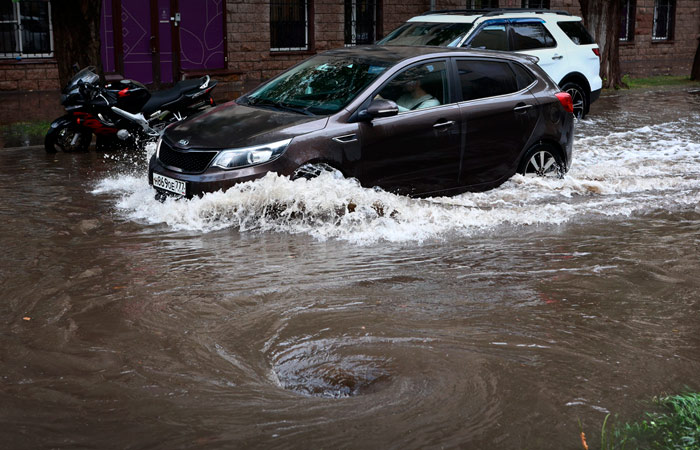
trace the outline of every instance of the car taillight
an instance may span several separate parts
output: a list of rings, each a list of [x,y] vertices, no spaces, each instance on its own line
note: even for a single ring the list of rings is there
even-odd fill
[[[592,50],[594,54],[600,58],[600,52],[599,48],[593,48]]]
[[[563,92],[560,92],[556,94],[555,95],[560,102],[561,104],[568,113],[573,113],[573,103],[571,95],[567,93]]]

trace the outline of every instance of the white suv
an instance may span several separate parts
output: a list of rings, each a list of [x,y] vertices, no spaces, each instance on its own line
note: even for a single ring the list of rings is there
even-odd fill
[[[561,88],[572,96],[575,116],[581,118],[587,114],[591,104],[599,97],[602,84],[600,73],[599,47],[584,27],[580,18],[561,11],[517,9],[489,9],[485,10],[455,10],[433,11],[412,18],[377,43],[387,45],[419,45],[475,48],[518,52],[538,57],[538,63]]]

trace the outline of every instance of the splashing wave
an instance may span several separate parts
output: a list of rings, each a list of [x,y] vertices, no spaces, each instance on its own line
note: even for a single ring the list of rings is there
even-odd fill
[[[337,179],[327,174],[312,180],[294,180],[271,173],[259,180],[239,185],[225,192],[216,192],[191,200],[168,200],[162,204],[156,201],[144,175],[120,175],[102,180],[93,192],[99,194],[109,193],[118,195],[117,208],[130,219],[153,223],[164,223],[176,230],[210,231],[233,227],[245,232],[253,230],[308,234],[322,240],[332,238],[364,243],[382,240],[397,242],[426,240],[454,233],[469,234],[502,225],[560,224],[584,215],[607,216],[627,215],[661,209],[697,208],[700,201],[700,133],[695,125],[700,119],[697,114],[689,118],[602,135],[579,136],[575,144],[573,167],[563,180],[553,180],[516,176],[497,189],[481,193],[467,193],[454,197],[414,199],[362,187],[353,179]],[[584,130],[599,125],[582,123]]]

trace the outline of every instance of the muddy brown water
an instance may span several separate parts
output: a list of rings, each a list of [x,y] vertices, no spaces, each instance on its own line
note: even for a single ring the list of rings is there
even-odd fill
[[[493,191],[449,199],[411,200],[348,184],[335,193],[332,179],[306,184],[271,178],[239,191],[187,202],[156,203],[146,185],[141,159],[93,153],[45,155],[43,150],[0,151],[1,234],[0,447],[11,449],[70,448],[387,448],[580,449],[579,420],[594,447],[606,414],[637,420],[655,395],[700,389],[700,96],[685,89],[604,95],[588,120],[578,123],[574,166],[565,180],[549,182],[518,178]],[[336,211],[349,198],[358,205],[353,214]],[[377,214],[377,203],[393,214]],[[293,199],[309,193],[302,206]],[[294,215],[279,212],[300,207]]]

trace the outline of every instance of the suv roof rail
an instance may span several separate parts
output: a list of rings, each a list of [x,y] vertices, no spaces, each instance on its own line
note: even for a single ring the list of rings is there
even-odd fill
[[[441,14],[459,14],[476,15],[491,16],[508,13],[525,13],[546,14],[571,15],[569,12],[561,10],[538,9],[532,8],[486,8],[482,9],[450,9],[427,11],[420,15]]]

